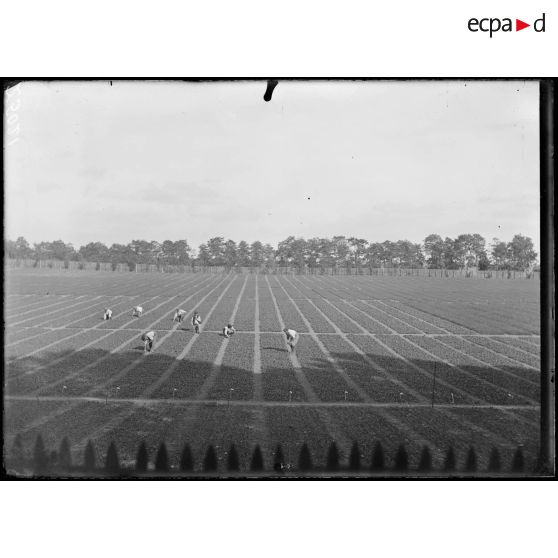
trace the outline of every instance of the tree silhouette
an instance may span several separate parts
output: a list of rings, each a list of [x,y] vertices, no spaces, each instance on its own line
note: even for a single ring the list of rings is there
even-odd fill
[[[114,441],[111,441],[110,445],[109,445],[105,461],[105,471],[110,474],[118,474],[120,471],[120,466],[116,447]]]
[[[419,462],[417,469],[420,472],[430,472],[432,469],[432,459],[430,451],[428,446],[424,446],[422,450]]]
[[[340,461],[339,452],[336,444],[334,440],[330,445],[328,450],[326,466],[326,470],[333,472],[339,470],[339,459]]]
[[[298,464],[298,469],[303,472],[311,471],[313,467],[311,455],[308,445],[304,443],[301,448],[299,455]]]
[[[356,471],[360,470],[360,450],[357,442],[354,440],[351,450],[349,460],[349,471]]]
[[[206,451],[203,464],[203,470],[206,472],[217,472],[217,457],[213,445],[209,445]]]
[[[136,472],[146,472],[148,469],[148,461],[149,461],[147,448],[145,442],[146,441],[142,441],[138,449],[135,468]]]
[[[165,442],[161,442],[158,449],[155,461],[155,472],[169,472],[169,463],[168,454]]]
[[[264,465],[263,456],[259,445],[256,445],[253,453],[251,461],[250,470],[254,472],[260,472],[264,470]]]
[[[45,448],[43,440],[41,434],[38,434],[35,444],[33,454],[33,470],[35,475],[43,475],[48,472],[49,458]]]
[[[88,440],[84,453],[84,470],[87,472],[94,472],[96,465],[95,450],[92,441]]]
[[[501,461],[499,452],[497,448],[493,447],[490,455],[488,467],[488,472],[499,472],[501,469]]]
[[[400,472],[404,472],[408,470],[408,457],[406,449],[404,444],[400,444],[397,451],[394,462],[394,471]]]
[[[371,471],[383,471],[385,467],[385,463],[383,447],[380,441],[377,441],[374,447],[371,463],[371,468],[370,466]]]
[[[521,447],[518,447],[514,455],[512,463],[511,471],[516,473],[525,471],[524,470],[524,459],[523,452]]]
[[[282,471],[285,463],[285,461],[281,445],[279,444],[278,443],[274,456],[274,470],[277,471]]]
[[[227,470],[233,472],[238,472],[240,467],[239,464],[239,458],[238,453],[234,444],[232,444],[229,450],[227,460]]]
[[[450,446],[447,451],[444,463],[444,468],[442,469],[446,472],[451,472],[455,471],[456,467],[456,458],[454,450],[452,446]]]
[[[193,457],[190,446],[186,443],[184,447],[181,455],[180,464],[180,471],[185,472],[192,472],[194,469],[194,462]]]
[[[475,449],[471,446],[469,449],[466,460],[465,465],[465,472],[470,472],[470,473],[478,471],[477,470],[477,457]]]

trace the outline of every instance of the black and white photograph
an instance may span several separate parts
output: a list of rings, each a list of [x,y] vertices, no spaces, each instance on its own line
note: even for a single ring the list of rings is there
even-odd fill
[[[35,79],[4,82],[4,300],[3,473],[14,479],[397,479],[544,478],[554,475],[553,326],[545,320],[544,254],[550,254],[543,226],[546,142],[542,80],[409,79],[405,80],[291,79],[198,80]]]

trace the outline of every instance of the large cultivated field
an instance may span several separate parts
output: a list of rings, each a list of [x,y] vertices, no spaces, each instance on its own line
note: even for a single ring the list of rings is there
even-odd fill
[[[410,467],[415,467],[424,444],[430,448],[435,468],[441,465],[449,445],[454,447],[459,469],[470,446],[476,447],[479,470],[485,470],[491,449],[497,447],[503,463],[508,463],[521,444],[527,468],[534,464],[538,450],[540,340],[539,335],[539,284],[532,280],[489,280],[406,277],[360,277],[74,272],[8,271],[5,301],[5,446],[9,449],[18,433],[28,454],[40,432],[48,449],[58,448],[64,436],[70,440],[73,460],[81,462],[85,445],[91,438],[102,463],[108,444],[115,440],[121,462],[134,463],[139,443],[145,440],[150,457],[164,439],[172,466],[176,466],[182,446],[190,443],[198,471],[207,445],[213,444],[222,469],[229,446],[235,443],[242,471],[247,469],[256,443],[261,447],[266,467],[280,443],[287,462],[296,462],[302,443],[307,442],[314,463],[324,463],[329,445],[335,439],[344,464],[356,440],[366,467],[376,441],[382,441],[388,466],[401,442],[408,450]],[[287,326],[301,332],[296,354],[287,353],[282,328]],[[140,335],[151,328],[158,333],[154,353],[144,356]],[[202,334],[193,335],[189,319],[196,308],[203,318]],[[233,322],[238,332],[230,340],[222,337],[219,330],[228,322]],[[189,311],[186,321],[179,325],[171,319],[177,306]],[[138,304],[145,308],[142,318],[132,318],[131,307]],[[102,321],[103,309],[109,305],[114,312],[112,321]]]

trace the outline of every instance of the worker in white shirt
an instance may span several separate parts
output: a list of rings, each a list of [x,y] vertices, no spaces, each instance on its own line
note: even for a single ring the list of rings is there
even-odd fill
[[[110,308],[106,308],[104,312],[104,316],[103,319],[106,320],[111,320],[112,318],[112,311]]]
[[[227,338],[228,338],[234,334],[235,333],[235,329],[233,325],[229,323],[228,325],[223,328],[223,336]]]
[[[136,306],[133,308],[133,312],[132,317],[141,317],[141,316],[143,312],[143,308],[140,306]]]
[[[178,321],[178,323],[180,323],[184,320],[187,313],[185,310],[181,309],[177,309],[174,315],[173,320],[174,321]]]
[[[299,336],[297,332],[292,329],[286,328],[282,330],[286,334],[287,344],[291,352],[294,352],[296,344],[298,343]]]
[[[144,351],[145,353],[153,351],[152,350],[155,336],[155,332],[154,331],[150,331],[148,332],[143,334],[141,338],[144,343]]]
[[[196,309],[192,317],[192,324],[194,328],[195,333],[199,335],[200,330],[199,326],[200,326],[202,322],[201,317]]]

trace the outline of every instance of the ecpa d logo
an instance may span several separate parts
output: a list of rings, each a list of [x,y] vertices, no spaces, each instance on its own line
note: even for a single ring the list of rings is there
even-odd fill
[[[515,18],[515,30],[513,27],[512,18],[480,18],[482,19],[472,18],[468,20],[468,29],[472,32],[488,32],[491,39],[493,34],[499,32],[507,32],[520,31],[531,26],[531,24]],[[532,27],[535,32],[545,32],[545,12],[542,16],[534,21]]]

